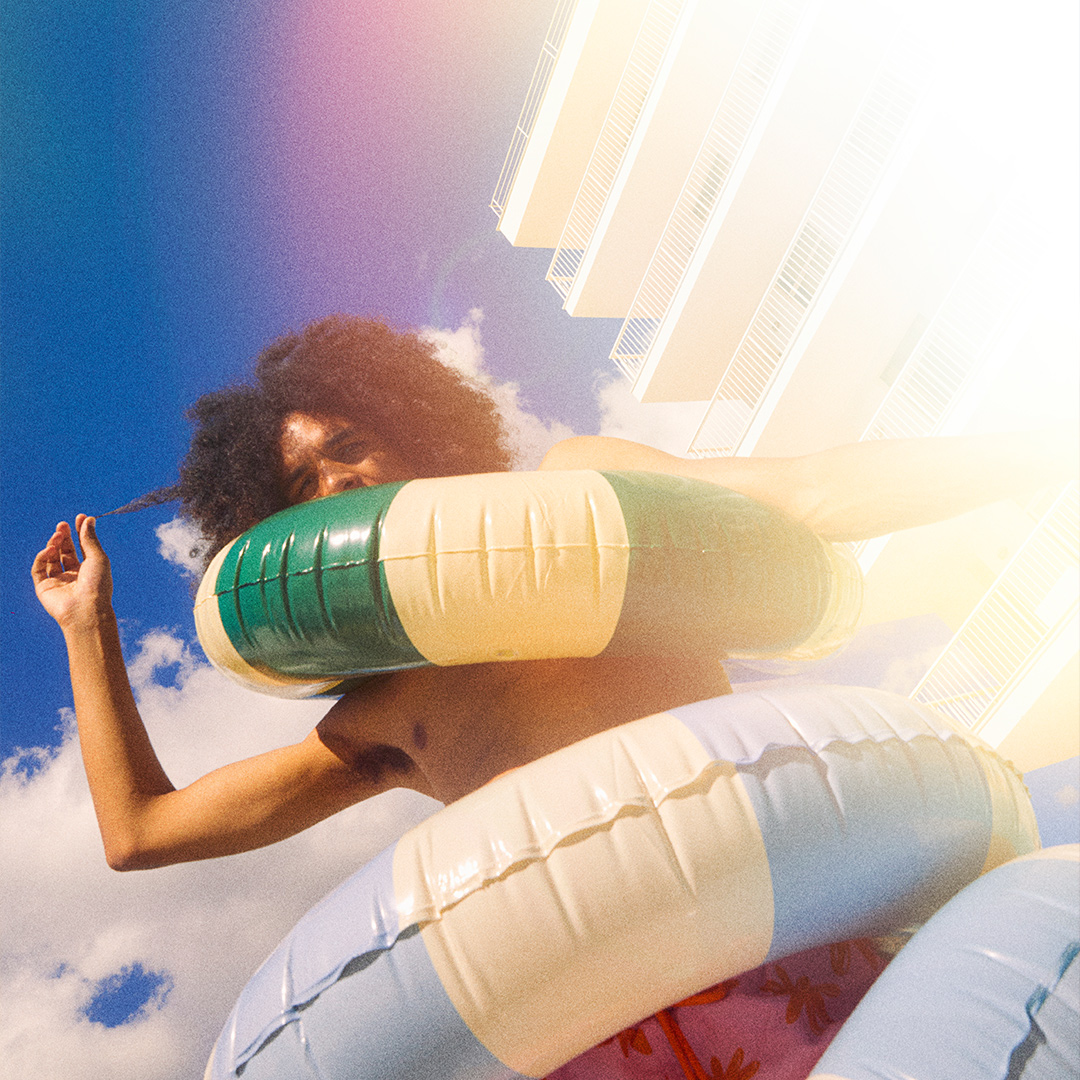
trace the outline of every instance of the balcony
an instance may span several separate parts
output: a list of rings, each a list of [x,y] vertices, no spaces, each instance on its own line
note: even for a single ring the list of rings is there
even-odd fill
[[[900,153],[929,76],[929,57],[912,41],[901,35],[886,54],[802,221],[714,393],[712,401],[690,443],[689,452],[701,457],[748,453],[786,383],[861,244],[870,231],[901,170],[904,155]]]
[[[784,86],[791,60],[812,19],[812,6],[795,0],[778,0],[763,6],[749,34],[634,299],[610,357],[633,382],[649,361],[651,348],[665,319],[670,317],[678,288],[686,279],[697,253],[707,248],[731,201],[729,195],[735,190],[770,117],[778,90]]]
[[[1075,483],[1061,492],[910,696],[939,710],[984,738],[992,746],[1000,745],[1068,661],[1076,654],[1080,638],[1077,619],[1080,578],[1077,568],[1080,558],[1080,501]],[[1074,714],[1061,719],[1074,731],[1076,718]]]
[[[595,233],[610,192],[657,76],[671,46],[679,41],[680,18],[686,9],[695,7],[692,0],[651,0],[597,139],[552,259],[547,277],[565,303],[576,280],[586,249]]]

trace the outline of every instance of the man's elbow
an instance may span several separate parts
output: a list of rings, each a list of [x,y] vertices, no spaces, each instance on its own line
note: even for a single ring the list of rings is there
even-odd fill
[[[143,868],[137,849],[113,846],[105,846],[105,857],[108,867],[115,871],[124,872]]]
[[[104,849],[106,862],[109,868],[115,871],[122,872],[157,868],[168,864],[170,860],[159,851],[138,842],[136,838],[105,838]]]

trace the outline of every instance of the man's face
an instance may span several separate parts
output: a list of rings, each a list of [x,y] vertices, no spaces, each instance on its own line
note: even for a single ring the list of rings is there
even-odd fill
[[[282,478],[286,496],[292,505],[355,488],[416,478],[415,474],[399,455],[373,432],[335,416],[292,412],[283,420],[280,444],[282,457]]]

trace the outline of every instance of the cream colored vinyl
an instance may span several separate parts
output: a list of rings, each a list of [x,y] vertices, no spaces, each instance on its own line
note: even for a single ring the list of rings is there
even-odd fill
[[[261,670],[248,663],[235,647],[221,621],[216,589],[218,573],[233,544],[229,544],[215,556],[204,575],[197,592],[194,608],[194,617],[198,637],[204,651],[213,665],[249,689],[277,697],[299,699],[325,692],[341,681],[337,679],[316,683],[306,682],[284,675]]]
[[[538,1077],[646,1014],[765,960],[774,929],[771,879],[761,833],[744,787],[732,765],[713,762],[696,738],[673,716],[661,714],[594,737],[490,783],[405,835],[395,852],[394,879],[402,927],[419,920],[427,949],[444,988],[473,1033],[498,1059],[524,1075]]]
[[[455,479],[452,486],[444,480],[416,480],[403,487],[385,513],[379,554],[396,610],[409,639],[429,662],[444,665],[504,660],[596,655],[607,645],[618,621],[626,585],[629,550],[624,518],[613,489],[598,472],[580,471],[480,475]]]

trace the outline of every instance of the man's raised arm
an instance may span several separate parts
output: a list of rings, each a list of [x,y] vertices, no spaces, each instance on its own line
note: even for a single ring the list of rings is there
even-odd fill
[[[33,562],[32,575],[40,602],[60,625],[66,641],[83,760],[109,865],[117,870],[140,869],[242,852],[284,839],[362,799],[403,782],[423,788],[422,777],[364,777],[330,750],[314,731],[302,742],[218,769],[182,789],[176,789],[166,775],[152,747],[135,702],[125,668],[111,598],[110,564],[96,536],[93,519],[80,515],[76,520],[85,559],[79,561],[70,528],[62,522]]]
[[[826,540],[861,540],[949,518],[1002,498],[1022,497],[1050,484],[1064,484],[1078,470],[1074,437],[1062,432],[869,441],[846,445],[798,458],[729,457],[684,459],[633,442],[602,437],[576,437],[554,445],[540,468],[651,471],[707,480],[769,504],[803,522]]]

